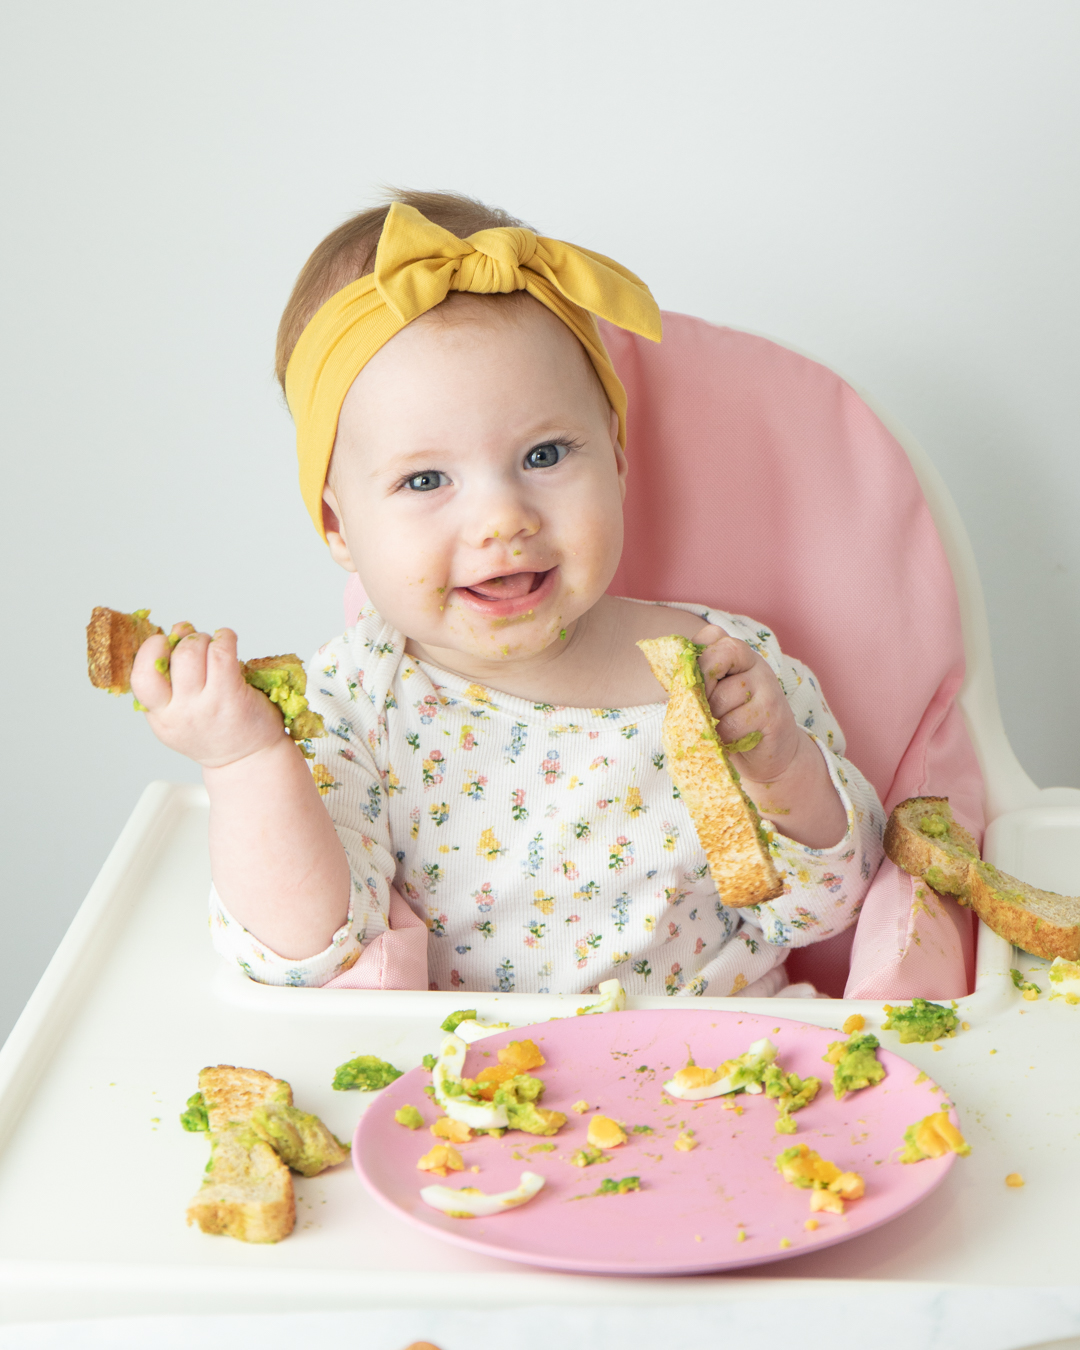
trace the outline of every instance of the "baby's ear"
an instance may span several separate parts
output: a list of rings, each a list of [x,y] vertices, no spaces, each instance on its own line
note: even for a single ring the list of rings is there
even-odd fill
[[[331,556],[336,563],[346,571],[356,572],[356,567],[352,559],[348,544],[343,531],[338,504],[332,489],[327,485],[323,491],[322,509],[324,531]]]

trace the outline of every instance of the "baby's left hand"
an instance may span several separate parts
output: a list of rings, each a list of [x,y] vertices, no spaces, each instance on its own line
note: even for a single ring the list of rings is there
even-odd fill
[[[760,740],[750,749],[730,756],[740,775],[755,783],[768,784],[776,782],[795,761],[803,737],[775,674],[767,662],[746,643],[727,634],[717,626],[708,625],[693,640],[706,648],[699,658],[704,677],[705,691],[717,724],[717,732],[724,745],[730,745],[756,732],[761,732]]]

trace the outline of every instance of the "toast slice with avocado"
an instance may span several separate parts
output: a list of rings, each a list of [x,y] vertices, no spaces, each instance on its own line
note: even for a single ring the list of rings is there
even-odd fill
[[[188,1224],[197,1223],[203,1231],[251,1242],[276,1242],[290,1233],[295,1221],[295,1201],[290,1169],[310,1177],[346,1160],[350,1153],[318,1117],[295,1108],[290,1084],[261,1070],[225,1065],[205,1067],[199,1074],[199,1090],[180,1119],[187,1129],[208,1129],[212,1153],[203,1185],[188,1207]],[[191,1107],[196,1104],[201,1108],[201,1123]]]
[[[661,732],[668,771],[688,809],[723,905],[740,908],[777,898],[784,889],[770,856],[767,837],[757,809],[741,787],[739,777],[717,735],[698,660],[702,648],[680,635],[638,642],[658,681],[670,695]]]
[[[149,609],[128,614],[95,606],[87,632],[88,671],[93,685],[115,694],[131,693],[130,676],[136,653],[146,639],[164,631],[149,621]],[[309,708],[306,696],[306,673],[298,655],[288,653],[239,663],[241,674],[246,682],[267,696],[281,710],[286,731],[299,745],[306,758],[313,758],[313,753],[302,743],[325,734],[323,718]],[[172,645],[179,639],[169,638]],[[161,668],[166,669],[164,657]]]
[[[884,837],[885,854],[901,869],[922,878],[934,891],[951,895],[971,907],[992,931],[1030,954],[1050,959],[1080,960],[1080,898],[1063,896],[1031,886],[982,860],[973,837],[953,819],[947,798],[913,798],[899,804],[891,813]]]

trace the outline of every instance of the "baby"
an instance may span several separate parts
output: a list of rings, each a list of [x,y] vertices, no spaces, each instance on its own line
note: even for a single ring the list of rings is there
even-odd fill
[[[355,626],[320,649],[308,667],[308,699],[327,724],[309,765],[282,731],[280,713],[239,677],[235,633],[201,634],[183,625],[168,677],[154,666],[168,651],[163,636],[139,651],[131,684],[160,740],[201,763],[209,796],[215,942],[257,981],[318,986],[336,980],[415,915],[426,925],[428,988],[581,993],[614,976],[633,994],[771,995],[785,984],[785,952],[851,926],[882,856],[883,811],[871,785],[843,756],[844,739],[811,674],[757,622],[697,606],[646,603],[607,594],[623,548],[622,500],[633,459],[625,454],[625,399],[592,315],[659,338],[659,312],[643,283],[609,259],[536,235],[504,214],[451,194],[408,194],[348,222],[320,244],[299,278],[279,329],[278,370],[296,419],[304,499],[337,564],[358,575],[369,600]],[[761,739],[732,759],[763,817],[785,894],[746,911],[724,906],[661,752],[663,694],[635,643],[673,632],[695,640],[719,737],[727,744],[758,731]]]

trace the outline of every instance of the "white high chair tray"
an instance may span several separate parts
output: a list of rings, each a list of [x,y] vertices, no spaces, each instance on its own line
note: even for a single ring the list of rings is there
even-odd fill
[[[486,1015],[520,1025],[570,1011],[588,1000],[556,996],[273,989],[248,982],[213,953],[207,933],[207,803],[200,788],[161,783],[149,787],[0,1056],[0,1321],[127,1313],[319,1310],[378,1306],[713,1302],[787,1290],[810,1278],[823,1293],[835,1280],[1012,1286],[1073,1283],[1076,1259],[1060,1218],[1080,1208],[1080,1171],[1075,1167],[1080,1081],[1072,1068],[1080,1025],[1080,1007],[1021,1000],[1008,977],[1012,949],[983,930],[978,990],[959,1005],[971,1029],[940,1045],[899,1046],[895,1033],[882,1033],[882,1043],[920,1066],[956,1101],[972,1151],[924,1203],[861,1240],[733,1277],[620,1280],[529,1271],[441,1243],[403,1224],[374,1203],[348,1165],[297,1184],[298,1218],[295,1234],[277,1246],[251,1246],[186,1227],[183,1218],[208,1156],[206,1137],[183,1132],[176,1120],[203,1064],[227,1063],[263,1068],[291,1082],[298,1104],[317,1113],[346,1140],[372,1097],[329,1088],[334,1067],[357,1053],[373,1053],[407,1070],[436,1047],[439,1022],[465,999]],[[1070,871],[1080,854],[1080,810],[1044,807],[1003,817],[992,830],[990,855],[1009,870],[1035,838],[1043,868]],[[880,1004],[817,1000],[702,1000],[685,1001],[700,1010],[744,1008],[836,1028],[856,1010],[876,1032],[883,1018]],[[638,999],[631,1007],[671,1007],[667,999]],[[1004,1186],[1010,1172],[1024,1174],[1023,1190]],[[1044,871],[1039,884],[1064,884]]]

